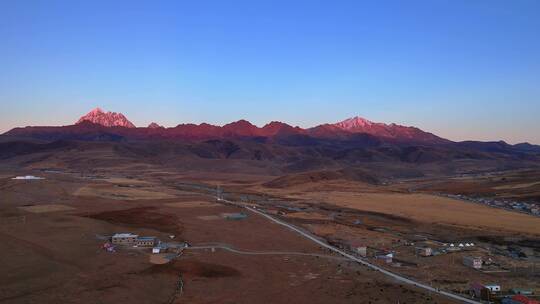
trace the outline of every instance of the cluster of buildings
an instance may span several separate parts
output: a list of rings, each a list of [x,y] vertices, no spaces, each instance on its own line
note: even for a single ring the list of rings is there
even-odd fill
[[[472,249],[471,247],[475,246],[474,243],[458,243],[454,244],[443,244],[448,246],[447,248],[443,248],[435,249],[429,246],[425,245],[421,245],[414,247],[414,252],[416,256],[426,257],[438,255],[447,253],[449,251],[455,251],[464,249],[468,247]],[[348,246],[340,246],[341,248],[348,249],[354,253],[361,257],[368,257],[368,250],[367,246],[363,243],[358,241],[352,241],[348,243]],[[393,251],[385,250],[378,250],[372,254],[375,258],[383,260],[387,263],[392,263],[395,254]],[[480,268],[482,263],[481,258],[476,258],[480,260],[479,261],[480,267],[473,267],[476,268]],[[414,243],[411,243],[407,245],[414,245]],[[466,265],[470,265],[467,262]]]
[[[443,196],[451,198],[463,200],[478,203],[487,205],[493,207],[502,208],[504,209],[518,211],[526,213],[537,216],[540,216],[540,203],[534,202],[523,202],[519,201],[502,199],[486,198],[481,197],[479,198],[458,194],[443,194]]]
[[[540,304],[540,302],[531,298],[533,294],[532,290],[523,289],[515,288],[510,289],[506,295],[503,296],[501,286],[498,284],[486,284],[474,283],[470,285],[469,293],[472,297],[490,302],[497,300],[503,304]]]
[[[434,248],[430,247],[426,245],[420,246],[415,246],[415,255],[418,256],[428,257],[429,256],[435,256],[452,252],[464,250],[472,250],[475,244],[471,242],[472,243],[451,243],[449,244],[445,243],[441,246]]]
[[[116,233],[111,238],[111,243],[114,245],[130,246],[137,247],[153,247],[159,244],[161,242],[155,237],[145,237],[130,233]]]
[[[531,299],[535,296],[532,290],[521,288],[514,288],[507,290],[503,293],[501,285],[494,283],[486,284],[474,283],[470,285],[469,292],[471,297],[487,301],[489,303],[518,304],[540,304],[537,300]],[[350,241],[340,246],[340,248],[347,249],[356,255],[362,257],[370,256],[389,264],[395,263],[395,252],[382,250],[375,250],[370,247],[371,253],[368,253],[368,248],[362,241]],[[415,256],[428,257],[441,254],[448,253],[452,251],[471,250],[472,254],[475,243],[462,242],[464,243],[444,244],[444,248],[432,248],[426,244],[418,245],[414,248]],[[484,260],[481,256],[466,255],[461,259],[464,266],[477,270],[483,269],[484,265],[491,265],[491,259]],[[400,264],[403,261],[399,260]]]
[[[186,242],[164,242],[160,241],[157,237],[151,236],[140,236],[136,234],[128,233],[117,233],[112,235],[109,242],[108,242],[103,245],[103,249],[104,249],[110,252],[115,252],[115,247],[118,246],[132,247],[143,248],[151,248],[153,254],[165,253],[173,251],[174,252],[178,252],[184,248],[190,245]],[[173,239],[175,235],[171,235],[170,238]]]

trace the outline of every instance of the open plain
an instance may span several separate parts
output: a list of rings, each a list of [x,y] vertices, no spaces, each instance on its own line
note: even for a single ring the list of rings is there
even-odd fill
[[[417,180],[378,185],[337,177],[287,185],[288,178],[269,174],[265,166],[246,169],[249,173],[214,172],[215,161],[199,164],[201,169],[193,173],[182,167],[163,167],[154,162],[131,164],[109,160],[117,155],[115,149],[103,154],[92,154],[98,164],[90,169],[79,164],[68,167],[72,153],[56,155],[63,165],[51,167],[51,162],[40,158],[21,157],[5,161],[2,167],[0,215],[0,238],[3,274],[0,278],[0,303],[93,303],[99,298],[104,303],[251,303],[266,299],[270,303],[445,303],[460,302],[402,282],[354,262],[256,214],[216,198],[221,197],[250,206],[295,225],[337,248],[348,250],[353,242],[367,246],[367,261],[408,278],[467,298],[470,282],[497,282],[506,287],[517,286],[539,291],[540,281],[536,266],[539,260],[540,218],[431,194],[424,189],[419,193],[413,189],[427,181]],[[117,247],[112,253],[102,248],[110,236],[121,231],[156,237],[165,242],[186,242],[190,246],[177,255],[165,254],[153,255],[148,249]],[[466,243],[475,243],[474,247],[429,257],[419,257],[414,251],[418,245],[448,250],[449,243]],[[464,266],[460,260],[469,255],[478,255],[493,262],[493,271],[479,271]],[[507,254],[509,247],[518,247],[527,254],[527,259],[516,259]],[[45,178],[41,180],[13,180],[9,177],[29,173]],[[389,264],[375,256],[391,251],[395,258]],[[231,219],[235,214],[247,214],[245,218]]]

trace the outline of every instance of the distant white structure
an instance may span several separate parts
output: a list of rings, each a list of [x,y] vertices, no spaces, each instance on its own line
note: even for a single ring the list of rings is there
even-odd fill
[[[487,285],[483,285],[492,292],[500,292],[501,290],[501,286],[498,284],[485,284]]]
[[[14,180],[40,180],[45,178],[33,176],[31,175],[27,175],[25,176],[17,176],[11,179]]]

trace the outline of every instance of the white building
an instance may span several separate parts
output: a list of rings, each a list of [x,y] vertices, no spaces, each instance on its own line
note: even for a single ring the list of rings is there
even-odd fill
[[[11,179],[16,180],[38,180],[43,179],[45,178],[33,176],[32,175],[28,175],[26,176],[17,176]]]
[[[500,292],[501,290],[501,286],[497,284],[487,284],[483,286],[486,286],[484,287],[490,290],[492,292]]]

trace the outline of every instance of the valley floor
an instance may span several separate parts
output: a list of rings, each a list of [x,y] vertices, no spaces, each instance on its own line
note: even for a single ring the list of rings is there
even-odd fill
[[[263,186],[267,176],[214,174],[199,172],[193,175],[155,166],[130,168],[120,166],[87,173],[73,170],[17,170],[7,167],[0,172],[0,259],[3,271],[0,275],[0,303],[95,303],[97,298],[103,303],[395,303],[453,303],[454,301],[393,280],[377,272],[347,260],[264,218],[250,213],[245,218],[229,219],[231,215],[243,213],[243,209],[214,200],[216,194],[252,206],[314,234],[334,246],[350,251],[352,243],[360,243],[367,247],[368,260],[391,271],[451,292],[466,296],[471,282],[497,282],[506,290],[515,286],[540,291],[540,280],[537,268],[540,218],[425,194],[409,194],[403,185],[374,186],[351,182],[324,182],[277,189]],[[102,249],[107,237],[120,232],[129,232],[147,236],[155,236],[165,242],[187,242],[193,247],[167,263],[161,264],[148,248],[116,247],[115,253]],[[429,246],[441,252],[452,243],[462,243],[475,243],[475,247],[428,257],[419,257],[414,247]],[[462,259],[470,254],[493,262],[481,272],[462,265]],[[41,180],[14,180],[10,177],[31,173],[46,178]],[[387,264],[374,256],[390,252],[394,254],[393,262]],[[508,251],[508,247],[520,249],[528,258],[513,258]]]

